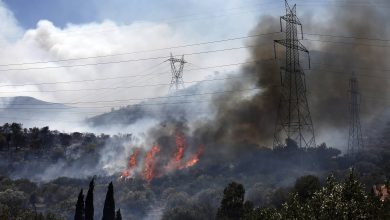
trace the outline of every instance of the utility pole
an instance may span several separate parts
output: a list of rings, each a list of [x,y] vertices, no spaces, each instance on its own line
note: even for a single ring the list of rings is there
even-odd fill
[[[280,18],[281,31],[283,32],[282,20],[284,20],[286,24],[286,37],[282,40],[274,40],[275,56],[276,59],[276,44],[280,44],[286,48],[286,52],[285,56],[286,62],[285,67],[281,69],[281,95],[279,104],[277,120],[275,130],[273,147],[283,146],[285,141],[290,140],[295,141],[300,148],[306,148],[315,147],[316,145],[313,125],[309,108],[306,95],[306,87],[305,74],[300,65],[300,51],[307,53],[309,57],[309,67],[310,65],[310,58],[309,51],[303,46],[298,37],[298,32],[297,27],[300,26],[302,37],[303,39],[302,25],[296,14],[296,4],[292,9],[286,0],[285,0],[286,14]]]
[[[183,54],[181,59],[175,58],[173,56],[171,52],[170,57],[167,61],[171,61],[170,62],[172,77],[170,87],[170,92],[174,86],[177,92],[177,89],[178,91],[180,87],[183,88],[184,88],[183,73],[184,64],[187,63],[184,59],[184,55]]]
[[[347,153],[351,156],[355,155],[356,153],[364,149],[362,134],[361,130],[360,115],[360,98],[361,98],[358,85],[358,81],[354,73],[353,72],[352,76],[349,81],[349,94],[350,98],[349,109],[349,135]]]

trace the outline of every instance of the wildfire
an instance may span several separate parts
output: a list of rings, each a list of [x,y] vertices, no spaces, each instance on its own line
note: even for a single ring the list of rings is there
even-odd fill
[[[135,148],[137,149],[134,149],[133,153],[130,157],[128,161],[127,169],[124,171],[123,172],[120,178],[128,178],[132,176],[133,174],[133,172],[137,165],[137,157],[139,153],[139,149]]]
[[[171,154],[171,158],[168,160],[166,164],[157,170],[156,165],[158,162],[157,160],[162,157],[155,157],[161,150],[159,145],[155,145],[148,151],[144,157],[143,165],[142,169],[137,169],[142,171],[141,175],[143,179],[150,183],[155,177],[158,177],[174,171],[179,170],[185,169],[193,166],[198,163],[204,151],[205,147],[204,145],[200,145],[195,153],[186,155],[186,151],[189,147],[186,140],[184,134],[177,130],[175,137],[176,150]],[[135,148],[132,154],[129,158],[127,163],[127,167],[122,173],[119,179],[125,179],[133,177],[135,175],[136,169],[139,164],[137,159],[140,153],[140,148]]]
[[[160,147],[158,145],[154,145],[150,151],[146,153],[145,160],[143,174],[144,179],[149,182],[153,179],[156,173],[155,168],[156,161],[155,159],[155,155],[160,151]]]
[[[204,147],[205,149],[204,145],[200,145],[196,153],[187,161],[186,162],[183,166],[180,167],[180,169],[188,168],[193,166],[199,162],[200,158],[200,157],[203,153],[204,151]]]
[[[177,131],[176,134],[175,140],[176,146],[176,151],[171,159],[165,168],[168,172],[172,171],[181,167],[181,162],[184,156],[185,150],[187,148],[187,144],[184,136],[181,132]]]
[[[177,150],[174,157],[175,162],[180,162],[184,155],[184,153],[186,146],[187,146],[186,141],[182,133],[178,132],[176,134],[176,142]]]

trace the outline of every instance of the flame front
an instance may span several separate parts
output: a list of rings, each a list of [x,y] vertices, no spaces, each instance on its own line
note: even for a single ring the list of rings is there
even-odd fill
[[[174,156],[174,161],[177,163],[179,163],[182,159],[184,155],[184,153],[186,146],[187,146],[186,141],[182,133],[178,132],[177,131],[176,137],[176,141],[177,150]]]
[[[140,148],[135,148],[127,163],[127,167],[122,173],[119,179],[125,179],[133,177],[136,173],[136,170],[142,170],[141,176],[142,176],[144,180],[150,183],[153,179],[172,172],[179,170],[185,169],[196,165],[199,161],[204,151],[205,147],[204,145],[200,145],[195,153],[189,154],[191,152],[186,152],[189,147],[186,140],[184,135],[180,131],[176,131],[175,139],[176,149],[171,155],[171,156],[167,162],[168,163],[162,164],[162,156],[156,157],[158,152],[159,153],[161,149],[159,145],[155,144],[146,154],[144,157],[143,165],[142,169],[137,169],[138,164],[137,158],[140,153]],[[156,164],[158,163],[164,167],[157,169]]]
[[[156,159],[155,157],[158,152],[160,151],[160,147],[158,145],[154,145],[150,151],[146,153],[144,167],[143,172],[143,176],[146,181],[151,182],[154,177],[156,173],[155,169]]]
[[[165,168],[167,172],[170,172],[180,168],[182,166],[181,163],[182,160],[184,156],[185,150],[187,148],[187,144],[184,136],[181,132],[177,131],[176,134],[175,140],[176,146],[176,150],[173,156],[168,163]]]
[[[204,151],[204,145],[200,145],[196,153],[193,155],[191,157],[184,165],[179,168],[181,169],[188,168],[193,166],[199,162],[200,158]]]
[[[139,149],[135,148],[137,149],[134,149],[133,153],[130,157],[128,161],[128,164],[126,170],[124,170],[120,178],[128,178],[132,177],[134,173],[134,169],[136,168],[137,164],[137,157],[139,153]]]

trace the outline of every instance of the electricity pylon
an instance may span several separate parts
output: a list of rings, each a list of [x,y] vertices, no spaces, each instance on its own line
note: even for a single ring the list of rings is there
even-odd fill
[[[309,51],[303,46],[298,37],[297,25],[301,27],[301,33],[303,39],[302,25],[296,14],[296,5],[291,8],[286,0],[285,0],[286,14],[280,18],[281,31],[283,31],[282,20],[286,21],[286,37],[282,40],[274,40],[275,54],[276,57],[276,44],[280,44],[286,48],[286,52],[285,56],[286,62],[285,67],[281,69],[281,94],[278,111],[277,121],[275,130],[273,147],[283,146],[286,140],[292,140],[296,142],[299,147],[304,148],[315,147],[316,145],[313,125],[307,99],[306,94],[306,87],[305,74],[300,65],[300,58],[299,60],[300,51],[307,53],[309,57],[309,67],[310,65],[310,58]]]
[[[170,62],[172,77],[170,87],[170,92],[174,86],[177,91],[180,87],[183,88],[184,88],[183,74],[184,64],[187,63],[184,59],[184,54],[181,59],[175,58],[173,56],[171,52],[170,57],[167,61],[171,61]]]
[[[360,104],[361,98],[358,85],[358,81],[354,73],[353,72],[352,76],[349,81],[349,93],[350,97],[349,110],[349,135],[347,153],[352,156],[363,149],[364,148],[362,134],[361,130],[360,115]]]

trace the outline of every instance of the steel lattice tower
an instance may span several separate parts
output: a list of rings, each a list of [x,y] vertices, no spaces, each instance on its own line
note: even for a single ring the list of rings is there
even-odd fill
[[[348,146],[347,150],[349,155],[353,155],[358,152],[362,150],[363,150],[363,142],[361,129],[360,116],[360,94],[358,85],[358,81],[355,75],[356,74],[353,74],[349,81],[349,90],[350,98],[349,109],[350,113],[349,126],[349,133]]]
[[[298,33],[297,26],[301,27],[302,38],[303,38],[302,25],[296,14],[296,5],[291,8],[286,0],[285,0],[286,14],[280,18],[281,31],[283,31],[282,20],[286,21],[286,38],[282,40],[275,40],[274,47],[277,43],[287,48],[285,57],[286,61],[285,67],[281,69],[281,95],[279,105],[277,120],[274,137],[274,147],[280,146],[284,145],[285,140],[292,140],[296,142],[298,147],[305,148],[314,147],[316,146],[313,125],[307,99],[306,94],[306,89],[305,74],[300,65],[300,51],[307,53],[309,56],[309,67],[310,65],[310,58],[309,51],[303,46],[298,37]],[[276,55],[276,47],[275,49],[275,57]]]
[[[174,86],[177,91],[180,87],[184,89],[183,72],[184,65],[186,62],[184,59],[184,54],[181,59],[175,58],[173,56],[171,52],[170,58],[166,61],[170,61],[171,70],[172,76],[170,87],[170,89],[171,91]],[[178,63],[179,65],[177,66],[176,64]]]

